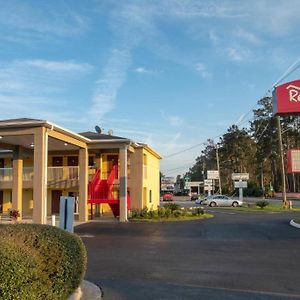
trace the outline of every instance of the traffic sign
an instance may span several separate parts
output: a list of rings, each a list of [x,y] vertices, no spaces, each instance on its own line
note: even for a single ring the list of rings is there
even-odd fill
[[[205,186],[204,187],[204,191],[212,191],[213,189],[213,187],[209,185]]]
[[[211,185],[212,187],[213,183],[213,180],[211,179],[205,179],[204,182],[205,187],[206,186]]]
[[[234,183],[234,187],[237,188],[247,188],[247,181],[235,181]]]
[[[249,173],[232,173],[232,180],[237,180],[235,181],[244,180],[249,180]]]

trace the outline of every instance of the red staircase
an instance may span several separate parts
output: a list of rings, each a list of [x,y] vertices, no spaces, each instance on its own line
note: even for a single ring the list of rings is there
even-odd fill
[[[91,204],[91,215],[92,213],[92,205],[96,204],[108,203],[115,217],[118,217],[120,213],[119,210],[119,195],[113,195],[114,180],[118,178],[118,165],[114,165],[107,179],[101,179],[101,172],[98,168],[92,179],[88,185],[88,195],[89,193],[88,203]],[[130,197],[128,193],[127,198],[127,208],[130,209]]]

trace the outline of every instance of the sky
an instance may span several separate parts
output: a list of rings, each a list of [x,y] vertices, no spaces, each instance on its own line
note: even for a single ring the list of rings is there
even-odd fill
[[[6,119],[23,117],[45,119],[76,132],[93,131],[96,124],[106,133],[112,128],[114,135],[126,137],[138,142],[146,143],[162,155],[161,170],[165,175],[175,176],[188,170],[205,146],[205,141],[210,138],[217,142],[219,137],[234,123],[245,127],[253,116],[251,112],[259,99],[264,96],[284,73],[300,56],[300,40],[299,36],[300,14],[299,0],[253,0],[249,1],[219,0],[147,0],[38,0],[0,0],[0,119]],[[299,79],[299,68],[284,80]]]

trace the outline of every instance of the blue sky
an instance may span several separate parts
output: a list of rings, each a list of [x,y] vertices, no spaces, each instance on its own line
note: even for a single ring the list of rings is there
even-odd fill
[[[149,1],[139,0],[33,1],[0,0],[0,119],[26,117],[46,119],[77,132],[94,129],[97,124],[107,132],[111,127],[116,135],[123,136],[147,143],[164,157],[161,169],[167,175],[181,174],[191,166],[203,147],[199,146],[175,156],[171,155],[224,133],[231,124],[241,123],[244,127],[253,114],[246,114],[285,71],[299,56],[299,40],[300,6],[298,0],[207,1],[181,0]],[[299,69],[286,79],[299,79]]]

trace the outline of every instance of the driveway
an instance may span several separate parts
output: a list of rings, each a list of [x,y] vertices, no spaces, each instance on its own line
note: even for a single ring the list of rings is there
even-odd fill
[[[86,279],[100,285],[104,292],[104,299],[232,299],[242,300],[247,299],[300,299],[299,269],[300,265],[300,230],[289,226],[289,221],[294,215],[289,213],[271,214],[236,212],[217,209],[215,213],[215,218],[211,220],[156,223],[88,223],[76,227],[76,232],[82,236],[88,251],[88,267]]]

